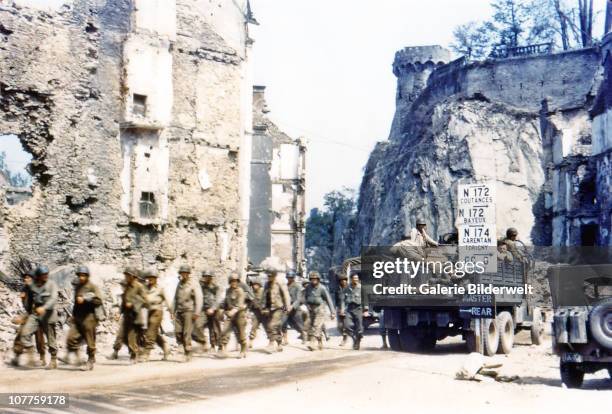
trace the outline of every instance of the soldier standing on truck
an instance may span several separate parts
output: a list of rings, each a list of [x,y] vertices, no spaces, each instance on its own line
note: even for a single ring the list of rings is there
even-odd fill
[[[308,348],[312,351],[317,348],[317,341],[319,350],[323,350],[322,334],[322,328],[325,318],[325,304],[329,308],[331,315],[331,319],[335,318],[334,306],[328,291],[320,282],[320,274],[315,271],[309,273],[309,284],[304,291],[303,296],[303,300],[308,308],[309,318],[310,323]]]
[[[283,337],[282,344],[287,346],[288,342],[288,330],[289,326],[296,330],[300,335],[303,341],[305,341],[304,324],[301,313],[299,309],[302,288],[299,284],[295,282],[296,274],[292,270],[286,273],[287,285],[291,303],[291,310],[284,315],[282,327],[282,333]]]
[[[353,350],[359,350],[361,340],[363,336],[363,312],[361,290],[361,286],[358,272],[354,271],[351,271],[351,283],[345,291],[345,297],[344,302],[345,306],[346,322],[347,328],[353,340]]]
[[[348,335],[349,331],[347,330],[345,307],[346,309],[345,299],[345,295],[348,288],[348,277],[345,273],[339,276],[339,286],[336,292],[336,306],[338,318],[337,319],[337,328],[342,337],[340,344],[340,346],[346,345]]]
[[[514,258],[520,261],[525,261],[526,259],[525,255],[519,251],[517,243],[518,241],[518,232],[516,228],[511,227],[507,229],[506,233],[506,237],[503,241],[506,243],[507,249],[511,254]]]
[[[28,355],[30,364],[34,359],[32,338],[38,329],[42,329],[46,337],[51,359],[47,369],[55,369],[57,365],[56,324],[58,321],[56,309],[55,308],[58,296],[58,287],[54,281],[48,280],[49,276],[49,269],[45,266],[40,266],[36,271],[34,282],[29,286],[32,296],[32,307],[23,327],[20,332],[18,344],[14,349],[15,355],[12,361],[13,365],[17,366],[20,354],[24,352]]]
[[[175,335],[178,344],[183,346],[185,357],[185,362],[190,362],[192,355],[192,349],[191,338],[194,324],[200,316],[202,308],[202,289],[190,280],[191,267],[182,264],[179,269],[179,282],[176,289],[174,300],[174,307]]]
[[[497,244],[497,260],[499,261],[512,262],[513,258],[512,254],[508,251],[508,247],[506,241],[504,240],[499,240]]]
[[[426,256],[424,248],[427,247],[435,247],[439,245],[426,233],[426,224],[423,218],[418,218],[416,222],[416,228],[412,228],[409,232],[407,227],[403,234],[402,240],[394,245],[392,249],[393,252],[409,259],[418,261],[424,259]]]
[[[161,332],[161,326],[163,318],[163,309],[164,303],[172,315],[172,305],[163,288],[157,284],[158,276],[156,271],[152,269],[144,272],[144,276],[147,282],[146,291],[148,306],[148,316],[147,327],[145,333],[145,350],[141,358],[145,362],[149,360],[150,354],[155,344],[162,348],[163,354],[163,360],[167,360],[170,352],[169,347]]]
[[[80,364],[79,349],[83,341],[86,342],[88,359],[85,366],[82,367],[83,370],[93,370],[95,361],[96,343],[96,330],[99,320],[104,319],[104,311],[102,301],[102,295],[99,287],[90,282],[90,274],[89,269],[85,266],[79,266],[76,271],[78,279],[74,294],[74,307],[72,313],[72,319],[67,337],[67,344],[68,354],[62,361],[70,364],[72,355],[78,364]]]
[[[265,270],[268,275],[268,281],[264,287],[265,307],[263,313],[266,320],[266,332],[269,340],[269,344],[266,348],[266,352],[271,353],[276,349],[279,353],[283,350],[282,345],[282,340],[281,329],[283,313],[291,310],[291,306],[289,294],[285,285],[278,282],[276,279],[278,272],[274,269]]]

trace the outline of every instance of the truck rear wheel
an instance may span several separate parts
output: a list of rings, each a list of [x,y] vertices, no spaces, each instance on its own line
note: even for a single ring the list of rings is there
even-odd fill
[[[394,351],[401,351],[402,349],[399,335],[398,330],[395,330],[391,329],[387,331],[387,336],[390,348]]]
[[[481,321],[483,344],[483,354],[487,356],[492,356],[496,354],[499,345],[500,339],[500,334],[495,319],[482,319]]]
[[[509,312],[504,311],[499,314],[496,319],[497,321],[497,326],[499,330],[499,342],[498,353],[509,354],[512,350],[514,339],[514,324],[511,316]]]
[[[584,371],[580,369],[578,365],[574,363],[567,363],[561,362],[560,367],[561,379],[563,384],[567,386],[567,388],[580,388],[582,385],[584,377]]]
[[[540,308],[535,307],[533,311],[533,320],[530,331],[532,344],[537,345],[541,345],[543,341],[544,329],[544,325],[541,314]]]

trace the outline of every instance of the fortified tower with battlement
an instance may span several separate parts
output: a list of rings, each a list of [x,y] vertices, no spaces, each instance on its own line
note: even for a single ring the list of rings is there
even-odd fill
[[[396,52],[393,64],[393,72],[398,79],[396,101],[398,103],[402,101],[409,103],[413,102],[427,85],[427,80],[434,69],[451,61],[452,57],[450,51],[438,45],[420,46],[408,47]]]

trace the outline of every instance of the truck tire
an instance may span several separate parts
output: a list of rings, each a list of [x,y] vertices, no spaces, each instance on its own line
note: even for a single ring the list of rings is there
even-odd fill
[[[584,371],[580,368],[578,364],[572,363],[567,363],[561,362],[560,367],[561,379],[563,384],[568,388],[580,388],[582,385],[584,377]]]
[[[593,338],[603,347],[612,350],[612,298],[608,298],[598,303],[591,311],[589,318],[589,325]]]
[[[514,337],[514,325],[512,317],[509,312],[505,311],[499,314],[496,319],[500,337],[499,342],[499,346],[497,352],[504,354],[510,354],[513,347]]]
[[[543,343],[544,329],[544,322],[543,324],[540,308],[536,307],[533,310],[533,319],[532,324],[530,329],[531,339],[533,345],[540,345]]]
[[[399,333],[401,347],[403,351],[408,352],[418,352],[422,350],[421,342],[421,338],[417,337],[417,329],[411,328],[402,328]]]
[[[402,350],[398,331],[391,329],[387,331],[387,336],[390,348],[394,351],[398,351],[398,352]]]
[[[483,349],[483,354],[487,356],[491,356],[495,355],[499,346],[500,339],[500,335],[498,327],[495,319],[482,319],[481,324],[482,329]]]

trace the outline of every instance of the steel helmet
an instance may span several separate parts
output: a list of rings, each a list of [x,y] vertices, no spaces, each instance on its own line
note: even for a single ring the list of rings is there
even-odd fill
[[[79,275],[83,274],[89,276],[90,274],[90,272],[87,266],[81,265],[82,266],[78,266],[75,272],[78,276]]]

